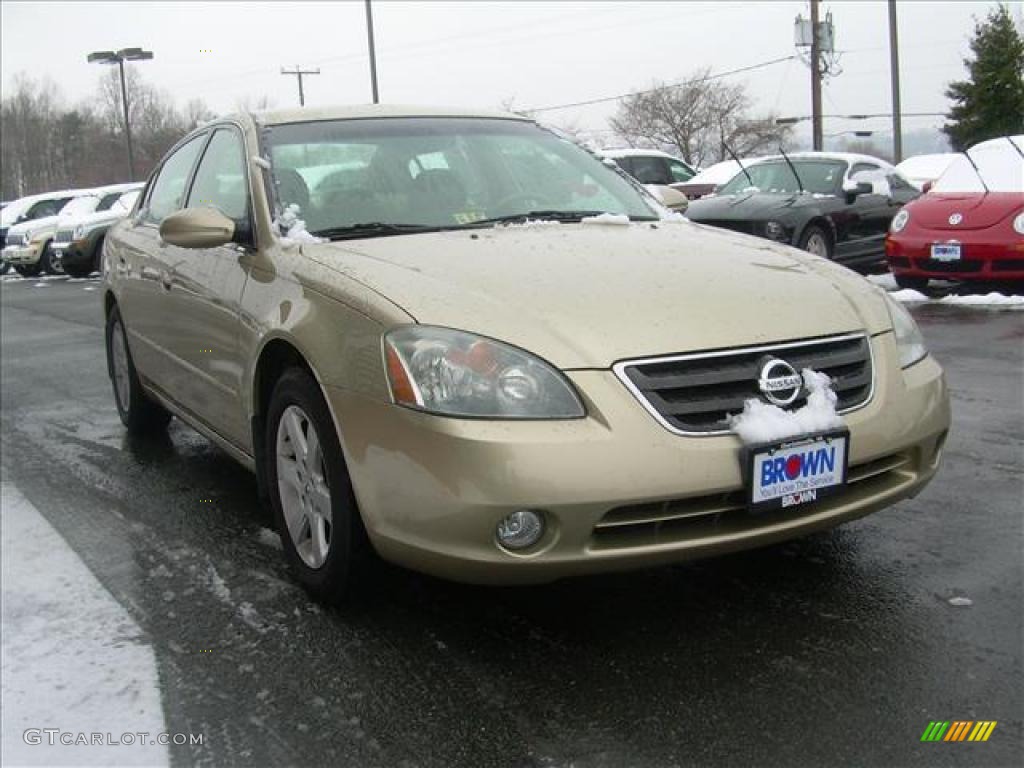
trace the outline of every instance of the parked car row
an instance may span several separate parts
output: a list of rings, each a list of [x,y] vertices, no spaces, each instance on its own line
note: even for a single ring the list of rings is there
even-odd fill
[[[81,277],[98,270],[103,240],[109,227],[130,212],[143,185],[139,183],[127,183],[88,189],[65,190],[28,196],[11,202],[0,209],[0,235],[3,243],[1,272],[5,273],[12,267],[23,276],[34,276],[43,272]]]
[[[854,268],[871,269],[886,261],[900,287],[924,290],[931,279],[999,281],[1024,281],[1024,137],[1014,136],[985,141],[963,154],[945,153],[915,156],[895,167],[879,158],[858,154],[810,152],[721,162],[697,173],[687,181],[670,185],[691,200],[684,214],[693,221],[791,245]],[[636,163],[640,157],[663,160],[670,156],[648,150],[603,151],[626,171],[652,166]]]

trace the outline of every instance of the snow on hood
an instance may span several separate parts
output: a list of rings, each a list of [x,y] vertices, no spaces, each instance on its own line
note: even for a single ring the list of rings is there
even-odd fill
[[[746,399],[743,412],[729,417],[730,428],[747,445],[783,440],[796,436],[823,432],[842,427],[844,423],[836,409],[837,397],[831,386],[831,379],[825,374],[806,368],[801,373],[808,393],[806,405],[795,411],[788,411],[755,398]]]

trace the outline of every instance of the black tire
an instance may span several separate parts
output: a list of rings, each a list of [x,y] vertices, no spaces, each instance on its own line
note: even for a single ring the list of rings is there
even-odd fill
[[[4,275],[7,274],[11,267],[9,263],[3,260],[0,260],[0,275]]]
[[[41,271],[41,266],[37,263],[32,265],[22,264],[14,265],[14,268],[17,273],[23,277],[35,277],[39,275]]]
[[[276,526],[280,534],[285,558],[297,581],[317,599],[330,604],[340,604],[350,597],[372,559],[370,546],[365,533],[337,433],[326,403],[316,382],[308,372],[300,368],[291,368],[284,373],[275,385],[267,411],[265,435],[264,470]],[[323,476],[330,494],[331,518],[326,558],[316,569],[305,562],[299,552],[286,523],[277,464],[277,437],[279,425],[289,406],[296,406],[307,416],[319,439],[323,461]]]
[[[903,275],[895,274],[894,278],[898,288],[914,290],[922,293],[927,289],[929,282],[929,278],[907,276]]]
[[[115,305],[108,315],[105,334],[108,371],[112,383],[115,402],[120,418],[130,434],[142,436],[164,430],[172,416],[169,412],[146,394],[141,385],[132,359],[119,309]],[[127,396],[122,398],[115,373],[115,347],[119,337],[123,346],[127,377]]]
[[[64,275],[64,270],[61,258],[55,258],[49,241],[44,246],[43,250],[40,256],[39,263],[41,270],[49,274],[58,275]]]
[[[798,246],[801,250],[807,251],[831,260],[833,257],[834,246],[831,234],[826,229],[821,226],[816,224],[812,224],[806,228],[799,239]],[[823,245],[823,252],[817,252],[811,247],[814,242],[820,242],[815,238],[820,238],[820,241]]]

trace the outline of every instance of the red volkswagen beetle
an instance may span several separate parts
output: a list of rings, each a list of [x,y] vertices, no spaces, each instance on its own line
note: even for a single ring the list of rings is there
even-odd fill
[[[886,255],[890,269],[899,287],[923,290],[931,279],[1024,283],[1024,135],[982,141],[957,158],[925,195],[909,203],[893,218],[886,241]]]

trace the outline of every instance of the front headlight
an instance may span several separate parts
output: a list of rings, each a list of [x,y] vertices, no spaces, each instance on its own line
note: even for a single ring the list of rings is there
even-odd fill
[[[894,217],[891,223],[890,230],[895,233],[901,232],[906,226],[910,218],[910,213],[905,209],[901,209]]]
[[[1013,227],[1015,231],[1019,234],[1024,235],[1024,210],[1015,217],[1013,223]]]
[[[772,220],[766,223],[764,227],[765,236],[773,240],[780,241],[784,241],[788,239],[785,227],[780,222]]]
[[[927,352],[922,335],[915,321],[907,309],[900,303],[887,295],[886,298],[891,319],[901,368],[907,368],[925,357]]]
[[[74,240],[79,240],[86,236],[87,228],[83,225],[78,225],[73,229],[72,238]]]
[[[426,326],[407,326],[388,332],[384,338],[384,351],[389,383],[394,401],[399,404],[439,415],[503,419],[559,419],[584,417],[585,411],[576,393],[562,374],[545,362],[522,350],[494,340],[451,329]]]

